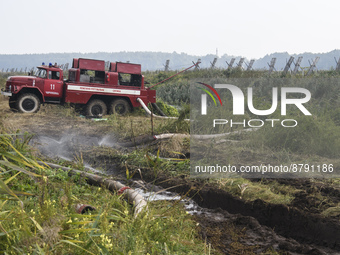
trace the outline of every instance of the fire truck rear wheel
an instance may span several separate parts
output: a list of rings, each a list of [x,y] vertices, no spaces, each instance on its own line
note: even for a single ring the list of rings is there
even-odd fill
[[[131,108],[129,103],[124,99],[117,99],[113,101],[110,106],[110,112],[111,114],[124,115],[130,112],[131,112]]]
[[[107,112],[107,107],[105,103],[101,100],[97,99],[93,100],[91,100],[88,104],[86,108],[86,115],[89,116],[94,116],[94,117],[98,116],[102,116],[106,114]]]
[[[33,113],[37,112],[40,108],[40,103],[41,105],[39,98],[34,94],[26,93],[28,94],[23,94],[19,96],[18,100],[16,102],[16,107],[19,112],[26,113]]]

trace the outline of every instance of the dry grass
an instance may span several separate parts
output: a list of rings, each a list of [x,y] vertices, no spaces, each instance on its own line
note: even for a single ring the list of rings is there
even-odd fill
[[[122,140],[144,135],[150,135],[164,133],[187,131],[187,129],[184,131],[177,127],[182,123],[177,123],[176,120],[170,120],[155,118],[154,117],[151,123],[151,118],[138,111],[124,117],[113,115],[104,116],[102,121],[94,121],[86,118],[77,112],[73,107],[57,105],[49,105],[41,106],[40,112],[33,114],[23,114],[11,111],[8,105],[8,100],[5,96],[0,96],[0,121],[10,130],[19,129],[35,133],[51,134],[52,135],[60,133],[62,131],[72,130],[84,134],[98,136],[103,136],[107,134],[114,134]]]
[[[339,206],[333,207],[331,207],[322,212],[322,215],[326,217],[339,217],[340,215],[340,204]]]
[[[189,139],[185,138],[176,137],[172,137],[172,138],[165,140],[159,142],[158,147],[160,151],[160,153],[163,157],[176,158],[186,158],[186,154],[190,153],[190,143]]]

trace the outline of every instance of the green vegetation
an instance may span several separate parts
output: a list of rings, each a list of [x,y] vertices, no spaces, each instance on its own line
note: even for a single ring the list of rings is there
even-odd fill
[[[0,250],[8,254],[149,254],[208,254],[208,249],[204,243],[198,239],[195,224],[180,205],[171,203],[149,203],[148,210],[134,218],[132,206],[119,196],[111,193],[103,188],[88,185],[82,175],[69,177],[67,172],[60,170],[55,171],[37,164],[28,145],[29,137],[26,133],[22,137],[21,133],[9,134],[2,130],[0,137],[0,194],[2,202],[0,204]],[[75,210],[76,204],[89,204],[97,210],[78,215]]]
[[[329,158],[338,158],[340,154],[340,127],[328,116],[321,116],[317,118],[312,118],[308,116],[298,116],[294,118],[299,123],[297,127],[293,129],[280,126],[274,129],[269,126],[264,127],[253,133],[249,142],[252,147],[256,148],[260,148],[264,146],[274,149],[276,151],[280,151],[284,150],[288,152],[309,155],[316,155]]]
[[[8,74],[0,73],[0,90],[3,88],[5,88],[5,84],[8,76],[11,76]]]
[[[158,101],[157,99],[157,104],[161,111],[167,116],[174,117],[178,117],[179,115],[179,114],[178,110],[174,107],[167,104],[161,99],[159,99]]]
[[[213,183],[215,183],[222,189],[227,191],[235,196],[248,201],[253,201],[257,199],[260,199],[269,203],[276,204],[284,204],[288,205],[294,198],[294,194],[299,191],[291,186],[282,185],[275,181],[269,183],[257,182],[253,182],[249,180],[243,178],[231,179],[233,178],[227,179],[222,179],[214,180]]]

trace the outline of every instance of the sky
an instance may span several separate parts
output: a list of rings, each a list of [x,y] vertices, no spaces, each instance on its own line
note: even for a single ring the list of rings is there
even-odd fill
[[[257,59],[269,54],[277,52],[287,52],[292,55],[306,52],[319,53],[327,52],[340,48],[339,17],[340,1],[336,0],[223,0],[173,0],[169,1],[155,0],[62,0],[54,1],[32,0],[0,0],[0,23],[1,29],[0,54],[65,53],[78,52],[82,53],[101,52],[141,51],[186,53],[190,55],[202,56],[211,54],[240,56]]]

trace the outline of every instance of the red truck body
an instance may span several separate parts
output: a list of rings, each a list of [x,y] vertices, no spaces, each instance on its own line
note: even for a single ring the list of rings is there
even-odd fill
[[[110,63],[109,70],[105,71],[105,62],[100,60],[86,59],[78,58],[80,59],[73,59],[72,67],[69,71],[69,77],[65,81],[63,75],[63,70],[54,65],[44,66],[46,65],[39,66],[37,70],[33,76],[13,76],[8,78],[5,90],[0,93],[10,97],[9,102],[10,107],[18,110],[22,112],[34,112],[38,111],[41,103],[68,103],[85,106],[86,114],[92,116],[103,115],[109,113],[125,114],[133,108],[141,106],[137,99],[140,98],[146,104],[156,102],[156,91],[144,87],[144,77],[141,72],[141,65],[129,63]]]

